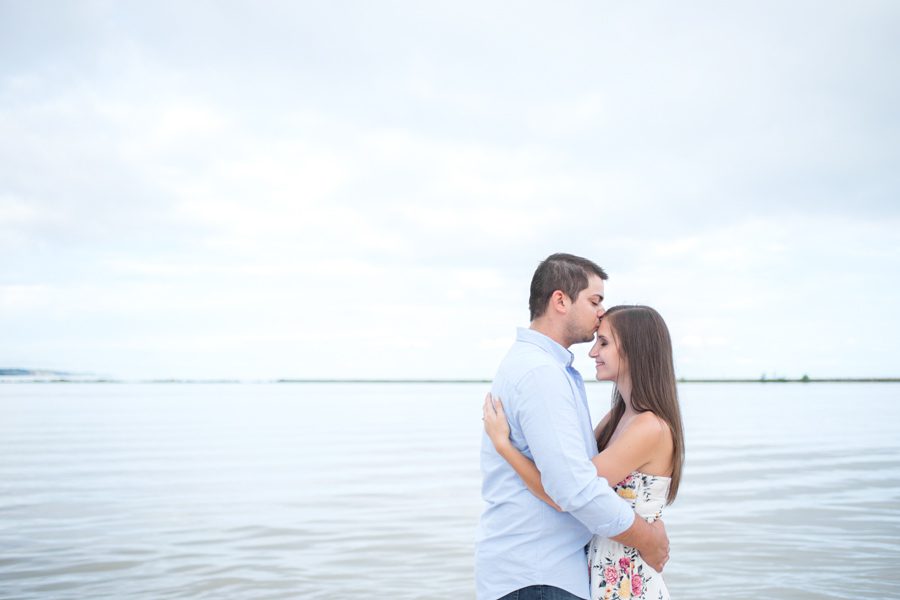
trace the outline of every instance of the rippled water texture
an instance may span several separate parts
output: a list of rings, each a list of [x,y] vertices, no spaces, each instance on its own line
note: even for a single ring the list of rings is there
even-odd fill
[[[0,598],[342,598],[364,596],[399,598],[472,598],[472,539],[480,510],[478,458],[481,398],[487,385],[409,384],[256,385],[4,384],[0,386]],[[688,434],[688,461],[680,499],[665,512],[673,553],[665,575],[675,598],[900,598],[900,384],[719,385],[687,384],[680,387]],[[610,388],[597,384],[588,387],[596,419],[605,408]]]

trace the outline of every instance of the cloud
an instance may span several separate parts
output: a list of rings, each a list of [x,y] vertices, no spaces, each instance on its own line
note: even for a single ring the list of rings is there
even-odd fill
[[[892,32],[900,14],[892,3],[870,3],[849,13],[841,3],[801,4],[571,5],[554,11],[537,4],[521,6],[514,19],[493,6],[353,5],[353,11],[276,2],[263,12],[246,6],[74,4],[51,12],[28,5],[4,5],[0,48],[9,59],[0,68],[0,249],[8,258],[0,269],[1,359],[115,373],[193,376],[489,376],[514,328],[527,320],[527,286],[535,265],[550,252],[564,250],[593,257],[610,271],[609,302],[642,302],[658,307],[670,323],[684,375],[758,374],[761,370],[842,370],[843,375],[891,372],[898,321],[891,316],[899,291],[888,275],[898,267],[897,79],[889,59],[898,49]],[[842,348],[832,336],[834,318],[850,311],[861,320]]]

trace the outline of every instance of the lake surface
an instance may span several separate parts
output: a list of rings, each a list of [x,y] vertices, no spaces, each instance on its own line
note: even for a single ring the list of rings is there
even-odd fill
[[[401,599],[474,597],[472,558],[474,531],[481,508],[478,457],[484,384],[0,384],[0,598],[343,598],[369,596]],[[900,384],[681,384],[680,391],[687,431],[687,461],[679,499],[664,513],[673,551],[665,575],[674,599],[784,598],[799,599],[900,598]],[[587,386],[595,421],[606,411],[610,387],[597,383]]]

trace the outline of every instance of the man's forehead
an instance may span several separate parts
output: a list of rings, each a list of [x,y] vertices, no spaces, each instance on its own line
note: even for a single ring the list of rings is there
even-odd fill
[[[588,286],[586,290],[589,295],[598,295],[602,298],[604,295],[604,281],[600,278],[595,276],[590,278],[588,282]]]

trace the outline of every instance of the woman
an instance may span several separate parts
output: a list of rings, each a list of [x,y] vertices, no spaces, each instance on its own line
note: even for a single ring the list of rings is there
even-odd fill
[[[630,501],[637,514],[650,522],[659,518],[663,507],[675,500],[681,476],[684,453],[683,427],[677,397],[670,337],[664,321],[654,309],[643,306],[615,306],[604,314],[590,356],[596,360],[596,379],[615,382],[611,409],[595,428],[599,454],[593,457],[598,475],[610,482],[619,482],[614,488],[620,496]],[[611,600],[634,598],[651,600],[668,599],[669,595],[661,575],[644,562],[636,550],[605,538],[594,536],[588,552],[592,600]],[[489,394],[484,403],[485,428],[499,454],[507,460],[535,495],[559,510],[541,486],[540,473],[534,463],[513,446],[509,438],[509,428],[500,399],[493,400]]]

